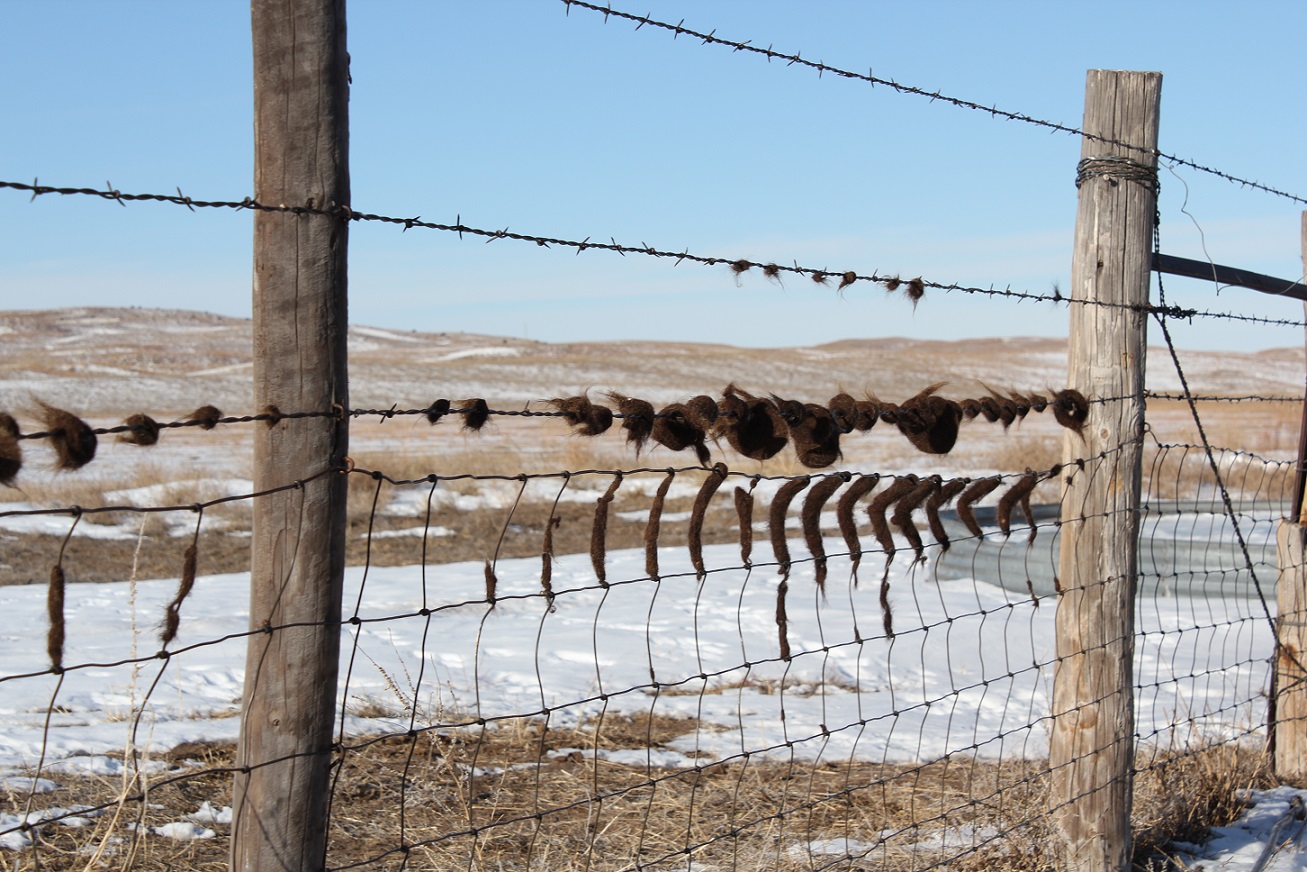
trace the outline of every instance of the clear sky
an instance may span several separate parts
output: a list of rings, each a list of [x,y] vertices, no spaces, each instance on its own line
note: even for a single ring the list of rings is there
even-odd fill
[[[349,15],[352,205],[356,210],[577,240],[587,237],[699,254],[1044,293],[1069,284],[1078,138],[671,35],[547,0],[351,1]],[[1301,51],[1307,4],[1292,2],[830,2],[612,0],[615,8],[857,71],[1072,126],[1081,124],[1086,69],[1162,70],[1161,151],[1307,197]],[[1065,308],[933,292],[918,307],[863,282],[840,294],[794,276],[778,287],[759,274],[599,251],[547,250],[532,244],[356,223],[351,227],[351,320],[387,328],[483,332],[547,340],[658,339],[768,346],[887,336],[1065,335]],[[238,0],[0,0],[0,180],[48,183],[236,201],[252,193],[252,84],[249,5]],[[247,213],[52,197],[0,190],[0,308],[112,305],[164,306],[249,315],[252,218]],[[1179,167],[1161,172],[1162,250],[1288,278],[1301,276],[1300,204]],[[1301,346],[1303,329],[1200,320],[1175,328],[1178,343],[1193,348]],[[1301,304],[1199,282],[1165,279],[1169,303],[1302,319]]]

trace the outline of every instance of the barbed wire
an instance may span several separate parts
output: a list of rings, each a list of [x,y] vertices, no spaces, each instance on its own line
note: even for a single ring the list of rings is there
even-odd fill
[[[636,23],[637,30],[646,25],[671,32],[674,39],[683,35],[701,40],[703,45],[713,45],[762,56],[770,63],[773,59],[817,71],[819,78],[826,73],[842,78],[888,87],[896,92],[990,115],[994,118],[1025,123],[1051,131],[1080,136],[1095,141],[1150,155],[1241,186],[1258,190],[1302,204],[1307,204],[1307,198],[1174,155],[1123,141],[1088,133],[1080,128],[956,97],[876,76],[869,70],[866,74],[802,58],[798,51],[792,54],[776,51],[771,44],[765,49],[745,41],[735,41],[716,36],[716,29],[707,33],[684,27],[684,19],[675,25],[654,19],[648,15],[640,16],[581,0],[559,0],[570,10],[573,6],[602,14],[606,19],[613,17]]]
[[[1303,403],[1305,398],[1301,396],[1281,395],[1199,395],[1187,396],[1182,393],[1168,393],[1149,391],[1144,392],[1145,399],[1227,403],[1235,404],[1247,402],[1292,403]]]
[[[504,239],[533,243],[542,248],[571,248],[578,254],[592,249],[621,254],[635,254],[673,261],[674,266],[686,261],[708,266],[726,266],[737,276],[757,268],[770,280],[778,280],[783,273],[805,277],[822,287],[838,281],[837,292],[859,282],[878,284],[891,293],[902,291],[915,306],[928,290],[1033,302],[1086,305],[1129,310],[1177,319],[1214,318],[1273,326],[1305,327],[1307,320],[1280,319],[1168,305],[1125,303],[1080,299],[1064,295],[1058,290],[1046,293],[941,282],[918,277],[906,280],[900,275],[865,274],[852,270],[843,271],[799,265],[796,260],[791,267],[774,262],[695,254],[686,249],[679,251],[660,249],[646,243],[636,246],[620,244],[613,237],[607,242],[595,241],[590,237],[576,240],[511,231],[508,227],[494,230],[462,224],[460,215],[453,224],[360,212],[346,205],[317,206],[310,200],[306,205],[266,204],[249,197],[238,200],[201,200],[182,194],[131,193],[121,192],[107,182],[105,189],[50,186],[0,180],[0,188],[30,193],[33,199],[42,195],[87,196],[113,201],[125,206],[130,202],[157,202],[185,206],[190,209],[210,208],[321,216],[354,221],[376,222],[402,227],[404,231],[416,228],[481,237],[488,243]]]

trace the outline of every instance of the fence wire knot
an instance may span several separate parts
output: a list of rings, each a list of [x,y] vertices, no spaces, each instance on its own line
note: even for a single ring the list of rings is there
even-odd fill
[[[1122,155],[1103,155],[1081,159],[1077,166],[1076,187],[1080,188],[1087,179],[1095,177],[1108,178],[1115,185],[1118,180],[1135,181],[1156,194],[1159,188],[1157,168]]]

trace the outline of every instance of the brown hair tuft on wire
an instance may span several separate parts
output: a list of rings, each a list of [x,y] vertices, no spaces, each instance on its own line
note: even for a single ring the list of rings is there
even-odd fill
[[[626,396],[616,392],[608,392],[607,397],[617,405],[619,413],[624,416],[622,428],[626,433],[627,444],[633,444],[638,458],[651,435],[655,419],[654,407],[647,401]]]
[[[161,425],[151,417],[142,413],[136,413],[125,419],[124,425],[131,428],[119,434],[118,438],[120,442],[144,447],[153,446],[158,442],[161,429]]]
[[[0,485],[11,486],[22,467],[22,453],[19,438],[21,432],[15,419],[7,413],[0,412]]]
[[[809,476],[801,476],[785,482],[776,492],[769,508],[769,533],[774,555],[779,567],[782,578],[788,578],[791,566],[790,552],[785,530],[786,518],[790,504],[796,495],[809,485],[811,480]]]
[[[188,416],[190,420],[197,422],[201,429],[206,430],[211,430],[215,428],[222,417],[222,412],[215,406],[206,404],[198,408]]]
[[[801,524],[805,543],[814,559],[814,580],[820,592],[825,596],[825,585],[827,577],[827,559],[821,534],[820,519],[822,509],[837,490],[851,478],[848,473],[829,475],[812,487],[806,495],[800,511]]]
[[[729,470],[724,463],[717,462],[705,478],[696,496],[692,508],[688,532],[688,546],[692,565],[695,570],[697,578],[701,583],[707,574],[703,560],[703,544],[702,537],[704,520],[710,501],[727,477]]]
[[[69,471],[78,469],[92,461],[96,454],[98,442],[96,434],[88,424],[71,413],[37,400],[42,412],[44,427],[48,432],[57,456],[56,468],[62,471]]]
[[[612,410],[605,406],[594,404],[585,394],[571,397],[550,399],[547,403],[563,414],[565,420],[577,435],[590,437],[597,436],[605,432],[611,427],[613,420]]]
[[[489,410],[487,402],[482,398],[473,398],[462,401],[462,407],[457,411],[464,415],[463,429],[475,432],[479,432],[485,425],[489,418]]]

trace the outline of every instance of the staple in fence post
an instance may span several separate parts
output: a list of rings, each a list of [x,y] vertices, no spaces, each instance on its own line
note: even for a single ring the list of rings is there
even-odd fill
[[[1291,515],[1280,522],[1277,532],[1278,582],[1277,587],[1277,639],[1268,741],[1275,773],[1281,781],[1307,787],[1307,675],[1302,668],[1307,649],[1307,493],[1307,398],[1305,398]],[[1302,219],[1303,264],[1307,265],[1307,211]]]
[[[1062,589],[1056,615],[1056,652],[1050,744],[1051,806],[1058,869],[1076,872],[1121,872],[1131,867],[1130,821],[1134,746],[1133,658],[1147,310],[1152,235],[1156,211],[1156,151],[1161,73],[1090,70],[1087,79],[1082,155],[1077,182],[1080,188],[1071,282],[1069,384],[1092,400],[1082,433],[1066,433],[1064,458],[1101,457],[1064,485],[1059,574]],[[1139,150],[1108,144],[1130,142]]]
[[[255,872],[325,869],[329,784],[336,706],[345,543],[347,475],[324,471],[344,467],[348,444],[348,416],[286,418],[255,431],[254,489],[302,483],[254,502],[250,627],[266,631],[250,636],[234,786],[231,869]],[[301,410],[348,408],[346,353],[347,309],[346,281],[348,217],[333,210],[349,203],[347,62],[344,0],[251,0],[254,74],[255,196],[258,201],[316,208],[254,212],[254,406]]]

